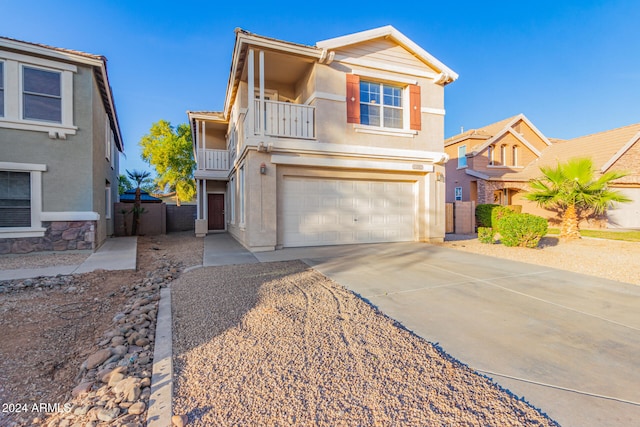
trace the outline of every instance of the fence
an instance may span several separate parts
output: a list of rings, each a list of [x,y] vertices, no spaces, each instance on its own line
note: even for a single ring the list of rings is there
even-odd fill
[[[469,234],[475,233],[476,220],[475,219],[475,202],[471,201],[467,202],[457,201],[454,203],[446,203],[446,233]]]

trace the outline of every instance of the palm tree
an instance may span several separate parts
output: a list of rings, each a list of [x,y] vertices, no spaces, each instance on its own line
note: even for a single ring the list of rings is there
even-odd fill
[[[141,206],[141,186],[144,181],[152,174],[147,171],[141,171],[135,170],[131,171],[127,170],[127,174],[129,178],[135,182],[136,186],[136,191],[135,196],[134,207],[132,210],[133,215],[132,228],[132,235],[137,235],[140,227],[140,216],[143,212],[143,208]]]
[[[626,173],[617,171],[610,171],[597,176],[591,158],[573,158],[562,164],[558,163],[557,167],[540,167],[543,177],[530,181],[531,190],[524,197],[529,200],[536,202],[542,207],[558,209],[562,214],[560,238],[571,239],[580,238],[579,227],[579,220],[583,217],[593,214],[602,214],[616,203],[630,202],[630,199],[618,192],[609,188],[610,182],[627,175]]]

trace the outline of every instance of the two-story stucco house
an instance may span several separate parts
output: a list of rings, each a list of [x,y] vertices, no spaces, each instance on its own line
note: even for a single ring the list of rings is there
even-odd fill
[[[479,204],[486,203],[522,206],[523,212],[537,214],[555,221],[557,213],[543,209],[523,198],[530,180],[541,176],[540,167],[553,167],[574,157],[590,157],[599,174],[612,170],[625,171],[629,175],[613,182],[612,186],[631,199],[632,203],[618,204],[607,212],[607,217],[583,226],[597,227],[605,225],[612,228],[640,228],[640,123],[567,140],[547,138],[523,113],[481,128],[469,130],[445,140],[445,149],[450,159],[446,164],[447,202],[464,201],[473,201]]]
[[[210,231],[226,230],[252,251],[272,250],[281,247],[405,241],[442,241],[445,233],[444,142],[444,86],[458,78],[457,74],[394,28],[387,26],[319,42],[311,46],[282,41],[237,30],[224,108],[222,112],[188,112],[197,160],[198,211],[196,222],[196,235],[203,235]]]
[[[123,145],[107,71],[105,57],[0,37],[0,254],[39,251],[81,249],[96,249],[113,232],[112,207],[118,196],[118,157]]]

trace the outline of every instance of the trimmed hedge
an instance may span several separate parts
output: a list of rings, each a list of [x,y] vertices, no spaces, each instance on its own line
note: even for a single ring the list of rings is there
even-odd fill
[[[548,224],[546,219],[535,215],[524,213],[512,213],[504,216],[498,220],[499,231],[501,236],[501,243],[508,247],[518,246],[532,248],[536,248],[540,240],[547,232],[548,228]]]
[[[492,244],[495,242],[495,238],[496,232],[493,228],[489,227],[478,227],[478,240],[482,243],[488,244]]]
[[[507,216],[515,214],[514,210],[507,206],[497,206],[491,210],[491,226],[498,232],[502,234],[501,228],[499,223],[501,219],[505,218]]]
[[[492,228],[492,213],[493,209],[501,205],[493,204],[478,204],[475,211],[476,219],[476,223],[478,227]]]

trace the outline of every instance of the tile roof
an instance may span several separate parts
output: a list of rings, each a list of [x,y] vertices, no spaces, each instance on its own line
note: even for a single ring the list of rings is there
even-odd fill
[[[590,157],[593,161],[594,167],[599,170],[626,144],[630,141],[633,136],[640,132],[640,123],[630,125],[568,140],[560,140],[544,150],[539,158],[525,167],[521,172],[515,173],[508,173],[501,176],[501,180],[507,180],[511,179],[526,180],[541,176],[540,167],[547,166],[555,166],[558,162],[562,162],[573,157]]]
[[[0,36],[0,39],[2,39],[28,45],[35,46],[60,52],[67,53],[93,59],[102,61],[106,61],[106,57],[99,55],[88,53],[81,51],[63,48],[56,47],[44,44],[25,41],[3,36]]]
[[[486,140],[494,136],[502,130],[512,121],[522,115],[519,114],[477,129],[472,129],[453,136],[445,140],[445,146],[450,145],[456,142],[467,139],[480,139],[479,143],[471,148],[470,152],[475,150],[476,146],[482,145]]]

